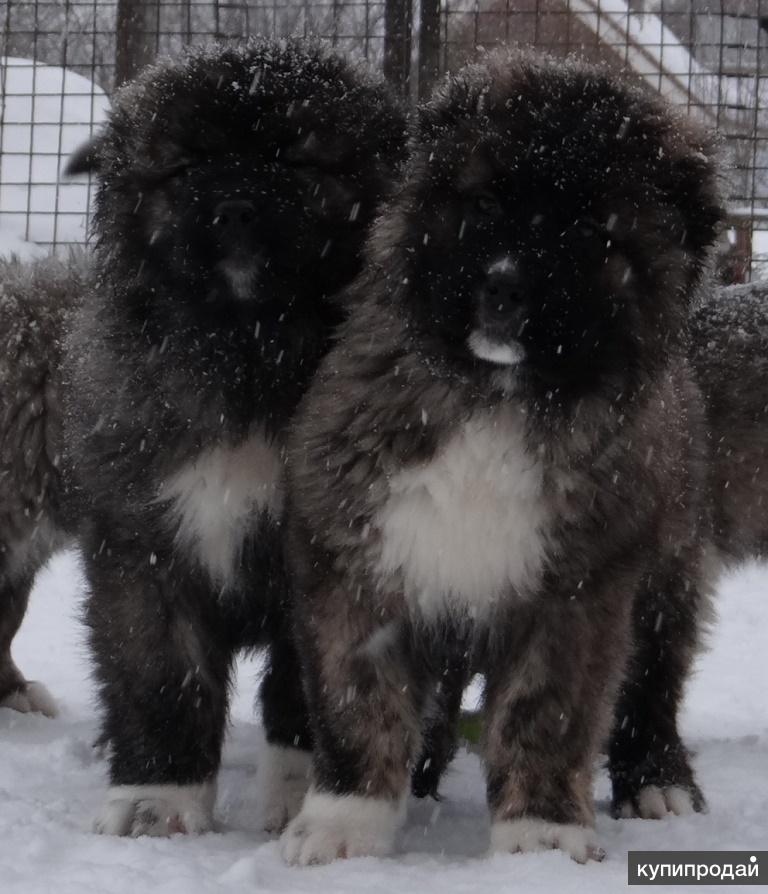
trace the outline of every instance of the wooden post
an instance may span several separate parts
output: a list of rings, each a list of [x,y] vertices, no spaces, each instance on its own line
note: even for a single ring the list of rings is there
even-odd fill
[[[117,0],[115,88],[134,77],[146,65],[152,62],[156,56],[158,43],[159,0]]]
[[[440,22],[441,0],[421,0],[421,17],[419,39],[419,68],[418,91],[419,100],[427,97],[440,73]]]
[[[397,92],[407,96],[410,80],[412,12],[412,0],[386,0],[385,7],[384,68],[385,76]]]

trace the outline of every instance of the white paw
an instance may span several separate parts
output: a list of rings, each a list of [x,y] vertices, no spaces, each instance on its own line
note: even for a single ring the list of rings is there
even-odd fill
[[[296,748],[264,743],[257,770],[258,803],[262,819],[262,827],[269,832],[280,832],[298,814],[311,781],[312,760],[311,752]]]
[[[576,862],[585,863],[589,860],[603,860],[605,855],[601,848],[595,842],[593,829],[578,824],[560,824],[532,818],[520,818],[515,820],[499,821],[492,823],[490,851],[496,853],[530,852],[554,849],[559,849],[569,854]]]
[[[57,716],[58,710],[55,701],[45,686],[41,682],[29,681],[21,688],[10,693],[0,701],[0,707],[7,707],[22,713],[41,713],[45,716],[52,718]]]
[[[631,801],[626,801],[618,808],[618,817],[627,818],[661,819],[668,815],[687,816],[696,812],[692,795],[684,788],[677,786],[662,787],[654,785],[647,785],[641,789],[637,798],[637,809]]]
[[[304,866],[328,863],[336,859],[369,856],[385,856],[392,852],[396,833],[405,815],[405,797],[398,802],[351,795],[337,796],[309,790],[299,815],[288,825],[280,840],[281,854],[288,864]]]
[[[114,786],[109,789],[106,802],[94,824],[94,831],[99,834],[137,837],[142,835],[165,837],[175,834],[200,834],[213,829],[213,806],[215,799],[215,786],[212,782],[196,785],[152,785]]]

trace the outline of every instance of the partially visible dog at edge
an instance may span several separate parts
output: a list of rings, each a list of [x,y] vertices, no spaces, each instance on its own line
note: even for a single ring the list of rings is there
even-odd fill
[[[42,683],[27,680],[11,657],[11,643],[22,621],[36,572],[66,540],[63,521],[61,456],[62,402],[62,342],[65,328],[80,299],[86,275],[87,256],[79,250],[62,259],[52,257],[31,261],[0,259],[0,705],[24,712],[39,711],[52,717],[56,712],[55,702]]]

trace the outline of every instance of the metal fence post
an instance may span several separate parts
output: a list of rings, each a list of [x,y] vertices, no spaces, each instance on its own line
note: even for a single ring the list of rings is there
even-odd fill
[[[410,82],[412,15],[412,0],[385,0],[385,18],[384,53],[383,68],[385,76],[399,94],[404,95],[408,93]]]

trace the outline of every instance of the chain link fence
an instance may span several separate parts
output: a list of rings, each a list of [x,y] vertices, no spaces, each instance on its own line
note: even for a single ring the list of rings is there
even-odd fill
[[[329,41],[341,52],[361,56],[382,70],[397,90],[414,101],[428,95],[433,82],[483,49],[503,45],[529,45],[561,55],[574,52],[632,73],[721,135],[730,221],[721,246],[719,267],[722,280],[736,283],[768,274],[768,8],[763,14],[763,0],[256,0],[252,2],[185,0],[38,0],[31,2],[4,1],[0,8],[0,248],[30,246],[58,250],[85,241],[92,186],[85,180],[66,182],[58,175],[64,160],[105,118],[112,90],[157,55],[174,54],[185,44],[238,39],[254,34],[316,36]]]

